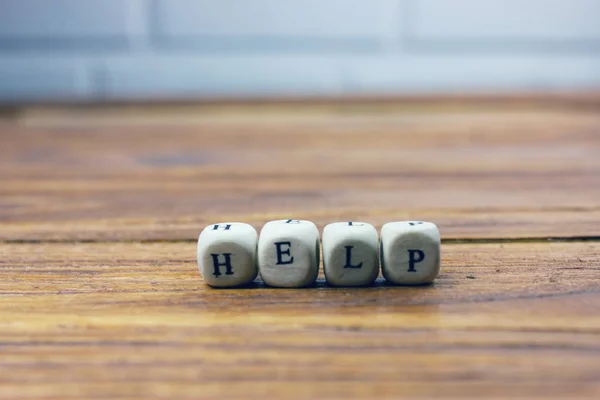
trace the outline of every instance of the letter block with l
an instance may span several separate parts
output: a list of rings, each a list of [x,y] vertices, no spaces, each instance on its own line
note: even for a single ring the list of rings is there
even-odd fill
[[[377,231],[372,224],[361,222],[339,222],[326,225],[323,232],[323,260],[325,276],[329,284],[335,286],[363,286],[373,284],[379,273],[378,244],[379,240]]]

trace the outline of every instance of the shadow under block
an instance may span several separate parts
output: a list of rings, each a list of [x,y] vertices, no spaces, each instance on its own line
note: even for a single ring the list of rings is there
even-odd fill
[[[216,287],[232,287],[245,285],[253,281],[258,273],[256,262],[256,252],[258,237],[256,230],[249,224],[234,222],[221,223],[208,225],[200,234],[198,239],[197,256],[200,272],[206,284]]]
[[[335,286],[363,286],[372,284],[379,274],[379,236],[377,230],[370,224],[363,222],[336,222],[325,226],[322,239],[323,253],[323,262],[324,274],[329,284]]]
[[[320,263],[320,244],[318,228],[311,221],[287,219],[267,222],[261,230],[258,242],[257,259],[261,278],[267,285],[275,287],[303,287],[313,284],[318,276]]]

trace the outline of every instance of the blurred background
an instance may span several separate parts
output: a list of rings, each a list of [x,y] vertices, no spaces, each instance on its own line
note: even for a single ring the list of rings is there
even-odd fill
[[[124,101],[128,100],[370,95],[579,91],[600,89],[600,0],[377,0],[365,1],[337,0],[85,0],[1,0],[0,5],[0,102],[10,104],[51,101]]]

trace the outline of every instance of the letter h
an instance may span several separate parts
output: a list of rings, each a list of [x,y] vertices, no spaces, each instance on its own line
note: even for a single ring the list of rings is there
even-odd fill
[[[222,275],[220,269],[221,265],[222,266],[226,267],[225,275],[233,275],[232,267],[231,262],[231,253],[222,253],[225,259],[225,262],[219,262],[219,254],[210,253],[213,260],[213,264],[214,270],[213,274],[216,278]]]

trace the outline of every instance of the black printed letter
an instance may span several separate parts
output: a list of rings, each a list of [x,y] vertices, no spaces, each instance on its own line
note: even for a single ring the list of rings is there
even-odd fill
[[[361,262],[357,265],[352,265],[351,260],[351,251],[354,246],[345,246],[346,252],[346,264],[345,262],[344,268],[355,268],[357,269],[362,267],[363,263]]]
[[[287,241],[289,242],[278,242],[274,243],[276,247],[277,255],[277,265],[292,264],[295,258],[291,256],[291,242]],[[283,255],[287,255],[289,257],[285,262],[282,258]],[[286,249],[282,249],[281,246],[285,246],[284,245],[288,247]]]
[[[425,256],[424,252],[421,250],[412,250],[408,249],[409,255],[409,267],[408,272],[417,272],[415,268],[415,264],[420,262],[424,260]],[[419,257],[415,257],[415,255],[417,256]]]
[[[217,254],[211,253],[211,254],[213,261],[214,272],[213,275],[217,277],[221,275],[222,275],[220,271],[220,266],[225,266],[226,268],[226,275],[233,275],[232,267],[231,262],[231,253],[223,253],[221,254],[225,257],[225,261],[223,263],[219,262],[219,254]]]

